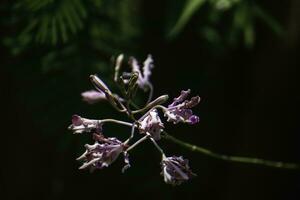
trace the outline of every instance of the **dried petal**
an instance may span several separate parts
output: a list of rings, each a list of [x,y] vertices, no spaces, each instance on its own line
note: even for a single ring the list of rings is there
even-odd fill
[[[98,121],[100,120],[93,120],[80,117],[82,116],[77,115],[73,115],[72,118],[72,123],[68,128],[73,131],[74,134],[86,132],[90,132],[101,133],[102,131],[102,124]]]
[[[164,181],[168,184],[175,185],[179,185],[183,182],[188,180],[192,177],[197,175],[190,170],[188,163],[188,161],[187,159],[183,159],[182,157],[173,156],[171,157],[163,157],[162,162],[162,173],[161,173],[164,177]]]
[[[123,152],[125,165],[122,169],[122,173],[124,173],[127,169],[131,167],[129,159],[129,155],[128,152]]]
[[[83,162],[82,166],[78,169],[84,169],[88,168],[92,171],[96,169],[101,169],[105,167],[107,167],[111,164],[117,159],[121,152],[123,152],[125,148],[125,145],[121,142],[115,138],[105,138],[105,142],[101,144],[97,142],[96,142],[92,145],[85,144],[86,151],[79,157],[76,159]]]
[[[149,81],[151,74],[151,70],[154,68],[152,56],[150,55],[148,55],[147,59],[144,61],[143,66],[143,81],[145,82],[149,82]]]
[[[190,93],[190,89],[189,89],[186,91],[182,90],[180,96],[176,98],[174,98],[173,103],[168,106],[171,107],[172,107],[177,105],[181,103],[187,98]]]
[[[191,124],[195,124],[199,122],[199,117],[193,114],[192,110],[189,108],[192,108],[199,104],[200,100],[199,96],[192,97],[191,100],[186,100],[190,92],[190,89],[186,90],[187,91],[182,90],[180,96],[176,98],[174,98],[173,102],[170,104],[165,112],[165,116],[167,117],[167,121],[169,122],[173,122],[175,124],[181,122]]]
[[[160,135],[163,130],[164,126],[158,114],[156,109],[155,109],[150,112],[149,113],[140,123],[139,130],[142,133],[148,133],[152,136],[154,140],[158,140],[162,137]]]
[[[134,57],[131,57],[129,63],[132,69],[132,72],[135,72],[139,74],[139,77],[137,83],[140,88],[146,90],[148,89],[149,85],[151,85],[150,81],[151,71],[154,68],[152,56],[150,55],[148,55],[147,59],[144,61],[143,66],[143,72],[141,72],[141,69],[137,61]]]

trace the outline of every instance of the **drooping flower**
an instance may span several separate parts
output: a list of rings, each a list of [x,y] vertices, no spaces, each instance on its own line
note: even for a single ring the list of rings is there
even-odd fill
[[[152,56],[150,55],[148,55],[147,59],[144,61],[142,71],[143,69],[142,73],[140,67],[136,59],[133,57],[130,58],[130,62],[129,62],[132,69],[132,72],[137,72],[139,75],[137,83],[140,88],[144,90],[147,90],[149,86],[150,85],[151,85],[150,81],[150,77],[152,73],[151,70],[154,68]]]
[[[75,134],[86,132],[90,132],[101,133],[102,131],[102,124],[98,121],[100,120],[96,120],[88,119],[84,118],[78,115],[73,115],[72,118],[72,123],[68,128],[73,131],[74,135]]]
[[[102,92],[94,90],[89,90],[87,91],[81,93],[81,94],[83,101],[85,101],[90,104],[93,104],[103,100],[106,100],[106,98],[105,94],[101,91]]]
[[[188,180],[192,177],[197,175],[190,170],[188,163],[188,161],[187,159],[183,159],[182,157],[173,156],[171,157],[163,157],[161,164],[162,164],[162,170],[161,174],[162,176],[163,174],[165,183],[173,185],[179,185],[183,182]]]
[[[200,101],[200,97],[198,96],[193,97],[189,100],[186,100],[190,92],[190,88],[186,91],[182,90],[180,96],[176,98],[174,98],[173,102],[170,104],[165,112],[165,116],[169,118],[167,120],[168,122],[172,122],[175,124],[181,122],[187,123],[190,124],[195,124],[199,122],[199,117],[195,115],[193,115],[191,108],[195,107]]]
[[[105,167],[107,167],[115,161],[119,156],[127,147],[127,146],[122,143],[122,142],[115,138],[108,138],[100,137],[100,144],[97,140],[93,145],[86,144],[85,146],[86,150],[81,156],[76,159],[83,162],[83,164],[78,168],[81,169],[90,169],[88,170],[93,171],[96,169],[101,169]],[[123,168],[127,168],[126,169],[130,166],[127,154],[125,157],[125,162],[126,166]]]
[[[161,135],[160,135],[163,130],[164,126],[160,118],[156,109],[150,111],[148,115],[142,119],[140,123],[139,130],[142,133],[148,133],[152,136],[154,140],[159,140],[161,137]]]

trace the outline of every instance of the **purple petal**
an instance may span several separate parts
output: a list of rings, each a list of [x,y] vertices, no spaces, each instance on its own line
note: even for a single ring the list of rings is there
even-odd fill
[[[72,124],[75,126],[79,126],[83,124],[83,122],[82,118],[78,115],[73,115],[72,118]]]
[[[198,116],[194,115],[193,115],[189,118],[188,122],[189,120],[189,123],[193,125],[199,122],[200,120]]]
[[[81,94],[83,101],[85,101],[90,104],[93,104],[102,100],[105,100],[106,98],[105,94],[103,92],[99,92],[95,90],[91,90],[83,92]]]
[[[177,105],[181,103],[187,98],[190,93],[190,89],[189,89],[185,91],[183,90],[182,89],[180,96],[176,98],[174,98],[173,103],[168,106],[168,107],[172,107]]]
[[[194,96],[196,97],[192,97],[190,101],[186,101],[186,102],[184,107],[187,108],[192,108],[199,104],[199,103],[201,99],[199,96]]]
[[[150,74],[151,76],[151,70],[154,68],[152,56],[150,55],[149,54],[146,60],[145,60],[143,64],[144,64],[143,67],[143,78],[144,82],[149,82]]]
[[[124,154],[124,159],[125,165],[122,169],[122,173],[124,173],[127,169],[131,167],[129,159],[129,154],[126,152],[122,153]]]

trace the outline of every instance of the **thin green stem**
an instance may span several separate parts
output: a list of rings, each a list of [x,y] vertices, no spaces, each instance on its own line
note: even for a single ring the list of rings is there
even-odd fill
[[[133,144],[131,145],[130,146],[126,151],[127,152],[131,150],[138,145],[147,139],[148,139],[149,136],[147,135],[143,137]]]
[[[199,153],[218,159],[230,162],[234,162],[250,164],[260,165],[277,168],[286,169],[300,169],[300,168],[299,164],[293,163],[288,163],[284,162],[267,160],[258,158],[247,157],[233,156],[216,153],[212,151],[205,148],[194,145],[180,140],[164,132],[163,137],[165,139],[171,141],[185,148],[195,152]]]
[[[129,142],[134,136],[136,125],[137,127],[136,123],[132,123],[131,135],[130,136],[124,143],[124,144],[128,144]]]
[[[111,119],[101,119],[103,120],[99,120],[100,125],[101,124],[110,122],[108,123],[114,123],[123,125],[132,127],[134,125],[132,123],[119,120]]]
[[[162,149],[157,143],[151,136],[150,133],[147,132],[146,135],[147,133],[147,137],[148,135],[151,141],[158,150],[159,150],[163,157],[165,156],[164,151]]]
[[[160,105],[161,104],[165,102],[166,100],[167,102],[168,96],[169,95],[162,95],[146,105],[144,108],[137,110],[131,112],[134,114],[135,114],[139,113],[144,112],[150,109],[152,110],[157,107],[160,107],[158,106],[165,108],[163,109],[167,109],[165,107]]]

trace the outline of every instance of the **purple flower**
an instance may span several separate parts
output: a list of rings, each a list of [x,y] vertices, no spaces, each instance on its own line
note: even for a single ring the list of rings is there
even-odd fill
[[[100,121],[98,120],[93,120],[80,117],[82,116],[77,115],[73,115],[72,118],[72,123],[68,128],[73,131],[74,135],[75,134],[86,132],[90,132],[101,133],[102,131],[102,124],[98,122]]]
[[[188,161],[187,159],[183,159],[182,157],[173,156],[171,157],[163,157],[161,164],[162,164],[162,171],[161,173],[164,177],[164,181],[168,184],[175,185],[179,185],[183,182],[188,180],[192,177],[197,175],[190,170],[188,163]]]
[[[150,111],[148,115],[142,119],[140,123],[139,130],[142,133],[148,133],[152,136],[154,140],[158,140],[162,137],[160,135],[163,130],[164,126],[162,122],[161,121],[156,109]]]
[[[134,57],[131,57],[130,62],[130,64],[132,68],[132,72],[136,72],[140,75],[139,76],[137,83],[140,88],[146,90],[149,85],[151,85],[150,80],[149,80],[152,73],[151,72],[152,68],[154,67],[153,62],[152,56],[150,55],[148,55],[147,59],[144,61],[143,66],[143,71],[142,73],[139,65],[137,61]]]
[[[84,101],[90,104],[93,104],[103,100],[106,100],[106,97],[104,93],[102,92],[101,92],[94,90],[91,90],[83,92],[81,94],[83,101]]]
[[[165,112],[165,116],[169,118],[167,120],[168,122],[172,122],[175,124],[181,122],[192,124],[195,124],[199,122],[199,117],[195,115],[193,115],[191,108],[195,107],[200,101],[200,97],[198,96],[193,97],[189,100],[186,100],[190,92],[190,88],[186,91],[181,91],[181,93],[179,97],[175,98],[174,99],[172,103],[170,104]]]
[[[76,159],[83,162],[82,166],[79,167],[79,169],[90,169],[88,170],[93,171],[96,169],[101,169],[105,167],[107,167],[115,161],[119,156],[127,147],[127,146],[122,143],[122,142],[115,138],[105,138],[100,136],[98,139],[101,143],[97,141],[92,145],[85,144],[86,151],[79,157]],[[128,155],[124,154],[125,156],[125,161],[126,165],[123,169],[122,172],[130,166],[128,158]]]

